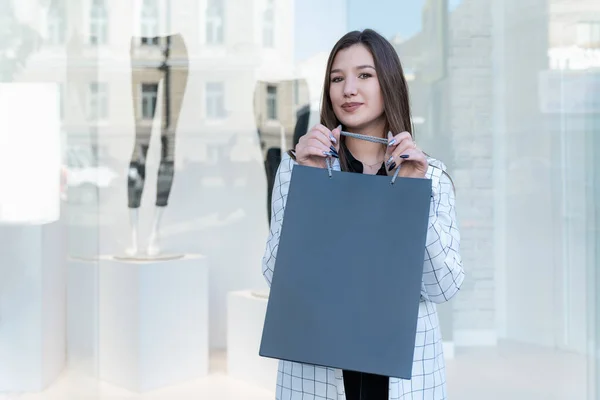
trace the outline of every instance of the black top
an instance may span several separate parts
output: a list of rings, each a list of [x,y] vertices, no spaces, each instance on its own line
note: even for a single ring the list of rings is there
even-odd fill
[[[364,167],[361,161],[357,160],[352,154],[343,142],[342,142],[340,146],[340,150],[344,151],[345,156],[348,161],[349,167],[349,172],[361,173],[362,174],[364,170]],[[384,162],[382,164],[376,175],[387,175]]]

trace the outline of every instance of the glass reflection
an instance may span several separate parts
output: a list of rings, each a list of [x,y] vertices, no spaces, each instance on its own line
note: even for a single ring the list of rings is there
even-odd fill
[[[32,348],[15,329],[41,298],[34,261],[24,263],[23,255],[45,254],[64,245],[68,250],[67,272],[49,275],[64,278],[68,372],[79,371],[97,379],[102,321],[98,304],[108,296],[99,269],[137,243],[137,258],[169,254],[204,255],[210,262],[211,273],[207,296],[210,304],[209,347],[218,361],[228,347],[227,294],[246,289],[266,294],[259,268],[269,222],[273,178],[280,159],[318,119],[326,57],[334,41],[348,31],[370,27],[385,35],[394,45],[404,65],[412,100],[413,123],[418,145],[434,157],[445,160],[455,184],[467,281],[451,306],[438,308],[446,352],[450,398],[595,399],[597,385],[598,301],[597,296],[599,188],[598,140],[600,104],[600,3],[556,0],[450,0],[386,1],[330,0],[233,2],[225,0],[137,0],[131,3],[114,0],[0,0],[0,121],[0,231],[7,250],[0,255],[0,392],[25,390],[24,380],[7,379],[11,359]],[[34,251],[42,236],[19,236],[12,229],[45,229],[48,221],[65,225],[67,233],[54,243],[47,234],[43,246]],[[22,378],[34,379],[34,368],[19,369]],[[58,376],[45,393],[57,395]],[[274,392],[272,381],[263,380],[260,386]],[[246,374],[250,387],[262,379]],[[207,397],[200,384],[193,394]]]

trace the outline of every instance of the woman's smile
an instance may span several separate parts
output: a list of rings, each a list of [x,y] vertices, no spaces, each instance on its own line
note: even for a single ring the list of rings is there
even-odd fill
[[[354,102],[346,102],[341,106],[342,110],[348,113],[351,113],[359,109],[363,104],[364,103]]]

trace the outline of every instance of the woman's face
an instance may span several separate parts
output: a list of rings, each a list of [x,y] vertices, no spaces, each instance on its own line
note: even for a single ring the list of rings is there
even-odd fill
[[[369,50],[361,43],[339,51],[335,56],[330,73],[330,87],[329,92],[334,112],[341,123],[349,130],[359,132],[376,127],[383,126],[385,122],[383,97],[381,92],[373,58]]]

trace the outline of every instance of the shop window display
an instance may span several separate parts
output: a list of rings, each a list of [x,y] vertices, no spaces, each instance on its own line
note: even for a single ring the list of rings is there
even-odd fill
[[[318,121],[326,57],[336,39],[352,29],[374,28],[390,41],[402,60],[412,101],[412,121],[417,142],[430,156],[445,160],[455,185],[466,280],[453,307],[438,307],[447,365],[449,398],[485,398],[496,392],[514,400],[534,395],[564,399],[585,398],[598,383],[595,350],[598,344],[596,286],[598,259],[597,199],[598,63],[599,5],[593,2],[553,0],[509,0],[327,1],[136,0],[130,3],[113,0],[0,0],[0,122],[0,233],[6,246],[0,257],[0,392],[22,390],[27,382],[8,375],[9,370],[32,382],[36,368],[10,369],[5,361],[35,347],[24,332],[35,332],[31,324],[20,328],[16,321],[39,321],[34,300],[61,311],[46,316],[56,327],[68,326],[67,349],[55,348],[81,372],[98,370],[99,332],[109,327],[98,306],[109,299],[106,289],[122,281],[132,299],[136,282],[103,275],[108,268],[118,273],[172,267],[161,284],[182,277],[177,261],[209,271],[202,294],[207,302],[207,345],[213,358],[225,357],[229,341],[238,339],[235,371],[247,381],[259,380],[275,399],[275,376],[266,369],[251,371],[240,360],[259,366],[257,351],[244,338],[259,336],[259,319],[270,294],[259,269],[269,228],[274,177],[282,157]],[[228,315],[251,316],[253,321],[238,318],[234,328],[253,332],[228,339]],[[236,294],[239,308],[229,314],[227,297]],[[550,389],[537,383],[543,379],[559,382]],[[45,389],[55,394],[58,374]],[[64,333],[45,325],[61,341]],[[485,361],[489,375],[476,367]]]

